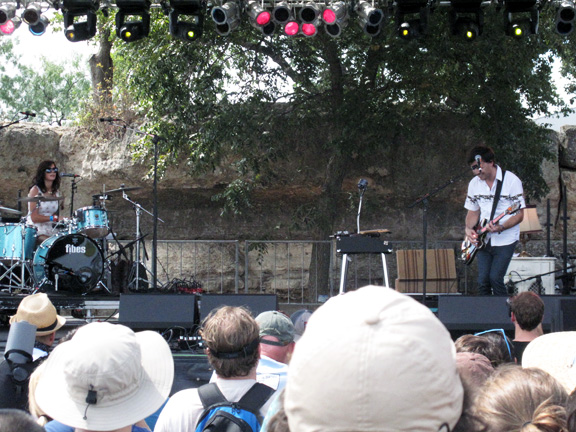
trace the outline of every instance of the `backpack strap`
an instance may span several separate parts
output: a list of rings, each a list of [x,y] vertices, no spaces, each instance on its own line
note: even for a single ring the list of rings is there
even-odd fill
[[[213,405],[228,402],[227,400],[218,387],[216,383],[208,383],[198,388],[198,393],[201,401],[203,405],[204,409],[206,409]]]
[[[248,390],[238,402],[238,405],[247,410],[250,411],[256,415],[262,424],[262,419],[260,413],[261,407],[265,404],[275,391],[275,390],[268,386],[264,384],[257,382]]]

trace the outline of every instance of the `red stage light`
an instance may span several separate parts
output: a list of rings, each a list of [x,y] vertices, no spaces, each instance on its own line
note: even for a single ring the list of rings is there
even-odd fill
[[[0,30],[3,34],[8,35],[10,35],[15,31],[16,27],[13,21],[12,20],[8,20],[5,24],[0,25]]]
[[[325,9],[323,12],[322,17],[323,21],[328,24],[333,24],[336,20],[336,15],[334,11],[330,9]]]
[[[298,23],[294,21],[290,21],[285,25],[284,30],[285,34],[289,36],[295,36],[299,31],[299,25]]]
[[[271,20],[271,16],[270,12],[266,11],[264,11],[257,15],[256,22],[259,26],[264,26],[270,22]]]
[[[316,34],[317,30],[316,26],[314,24],[308,23],[306,23],[302,25],[302,32],[307,36],[313,36]]]

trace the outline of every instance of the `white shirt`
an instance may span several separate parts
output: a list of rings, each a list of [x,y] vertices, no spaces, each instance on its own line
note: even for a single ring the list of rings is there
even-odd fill
[[[489,221],[492,209],[493,201],[496,192],[497,180],[502,180],[502,169],[497,165],[497,171],[496,178],[492,185],[489,189],[487,182],[476,176],[469,182],[468,188],[468,192],[464,207],[468,210],[475,211],[480,210],[480,220],[485,219]],[[520,202],[520,208],[526,208],[523,192],[522,181],[513,173],[507,170],[503,183],[500,198],[493,218],[495,218],[506,211],[508,207]],[[518,224],[513,227],[505,230],[501,233],[487,233],[486,242],[490,239],[493,246],[502,246],[511,244],[519,239],[520,229]],[[501,224],[513,215],[506,215],[498,222]]]
[[[178,392],[171,397],[162,411],[157,421],[154,432],[194,432],[198,421],[204,409],[201,401],[198,395],[198,391],[195,389],[186,389]],[[236,402],[257,382],[253,379],[247,379],[231,380],[216,378],[216,383],[222,393],[229,401]],[[260,413],[264,417],[274,397],[272,395],[261,409]]]

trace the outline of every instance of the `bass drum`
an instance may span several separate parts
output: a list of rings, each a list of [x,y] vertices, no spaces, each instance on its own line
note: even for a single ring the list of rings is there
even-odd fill
[[[35,278],[38,284],[50,283],[59,290],[66,290],[78,293],[86,293],[95,287],[102,278],[104,261],[102,253],[98,245],[91,239],[81,234],[69,234],[61,233],[47,239],[38,247],[33,260],[33,270]],[[57,288],[56,285],[56,275],[57,277]]]

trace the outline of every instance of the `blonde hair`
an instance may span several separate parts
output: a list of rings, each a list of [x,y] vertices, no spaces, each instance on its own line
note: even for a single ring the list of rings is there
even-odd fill
[[[31,373],[29,380],[28,400],[29,410],[30,414],[37,419],[37,423],[42,426],[45,426],[50,419],[41,409],[36,402],[35,395],[35,391],[42,374],[45,367],[45,362],[43,362]]]
[[[565,404],[567,399],[567,394],[562,385],[546,372],[537,368],[522,368],[516,365],[509,364],[500,366],[486,382],[478,394],[472,407],[471,412],[475,431],[496,432],[516,431],[521,432],[568,432]]]
[[[248,309],[241,307],[224,306],[211,312],[203,322],[200,334],[207,348],[208,360],[218,375],[226,378],[247,376],[257,365],[260,357],[258,348],[259,334],[259,326]],[[235,358],[218,358],[216,353],[234,353],[247,349],[252,343],[254,348]]]

